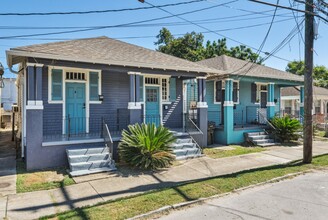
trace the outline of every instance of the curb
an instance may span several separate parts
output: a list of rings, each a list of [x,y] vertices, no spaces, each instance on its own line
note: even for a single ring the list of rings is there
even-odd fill
[[[188,206],[195,204],[204,202],[210,200],[222,197],[243,191],[248,189],[253,188],[271,183],[279,182],[279,181],[291,178],[291,177],[295,177],[306,173],[313,172],[313,170],[311,169],[306,171],[288,174],[283,176],[274,178],[263,182],[251,185],[234,190],[230,192],[225,193],[212,196],[204,198],[200,198],[196,200],[165,206],[160,208],[156,210],[154,210],[144,214],[138,215],[128,219],[129,220],[134,220],[146,218],[156,214],[159,214],[164,212],[182,208]]]

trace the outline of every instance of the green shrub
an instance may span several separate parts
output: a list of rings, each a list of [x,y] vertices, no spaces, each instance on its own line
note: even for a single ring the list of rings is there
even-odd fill
[[[283,116],[285,117],[274,117],[271,121],[275,128],[274,133],[278,139],[282,142],[289,142],[292,140],[296,140],[301,136],[297,133],[301,131],[302,126],[300,122],[296,119],[293,119],[288,116]]]
[[[128,131],[124,130],[122,134],[122,140],[119,146],[119,152],[120,158],[128,164],[137,167],[144,169],[155,169],[167,167],[172,164],[175,159],[175,157],[172,153],[170,146],[170,144],[174,142],[175,138],[171,132],[166,128],[162,126],[156,127],[155,124],[137,124],[128,126]]]

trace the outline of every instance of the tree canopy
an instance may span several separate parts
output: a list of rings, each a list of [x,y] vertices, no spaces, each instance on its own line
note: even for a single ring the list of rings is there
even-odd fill
[[[313,68],[313,77],[315,81],[315,85],[318,86],[328,88],[328,68],[322,65],[318,65]],[[292,61],[287,64],[286,71],[289,72],[299,75],[304,75],[305,71],[305,66],[304,61]]]
[[[228,48],[225,38],[214,41],[208,41],[204,45],[204,38],[203,34],[194,32],[187,33],[181,37],[175,38],[167,28],[162,28],[157,36],[157,40],[154,44],[158,46],[157,50],[161,52],[192,61],[198,61],[222,55],[226,55],[245,60],[261,64],[261,59],[258,54],[253,52],[252,49],[242,45],[237,46]]]

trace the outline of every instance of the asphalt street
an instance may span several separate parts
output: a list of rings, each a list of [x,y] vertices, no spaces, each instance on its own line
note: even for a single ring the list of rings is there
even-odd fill
[[[328,171],[317,171],[315,172],[299,176],[289,180],[285,180],[280,182],[257,187],[223,197],[207,201],[203,204],[172,212],[160,219],[166,220],[201,219],[218,219],[222,220],[229,219],[238,219],[253,220],[263,219],[267,220],[271,219],[278,220],[290,219],[305,220],[328,220]]]

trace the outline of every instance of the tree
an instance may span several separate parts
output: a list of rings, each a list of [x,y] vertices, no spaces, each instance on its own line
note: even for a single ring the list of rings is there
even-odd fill
[[[313,68],[313,77],[315,81],[315,85],[318,86],[328,88],[328,68],[324,66],[320,65],[318,65]],[[304,75],[305,70],[305,66],[304,61],[292,61],[287,64],[286,71],[289,72],[299,75]]]
[[[200,33],[193,32],[187,33],[181,37],[175,38],[167,28],[162,28],[157,36],[157,40],[154,44],[158,46],[157,50],[161,52],[192,61],[198,61],[209,58],[222,55],[227,55],[252,62],[261,63],[261,60],[258,54],[253,52],[252,49],[248,48],[244,45],[228,48],[226,42],[225,38],[212,42],[207,41],[204,47],[204,36]]]

